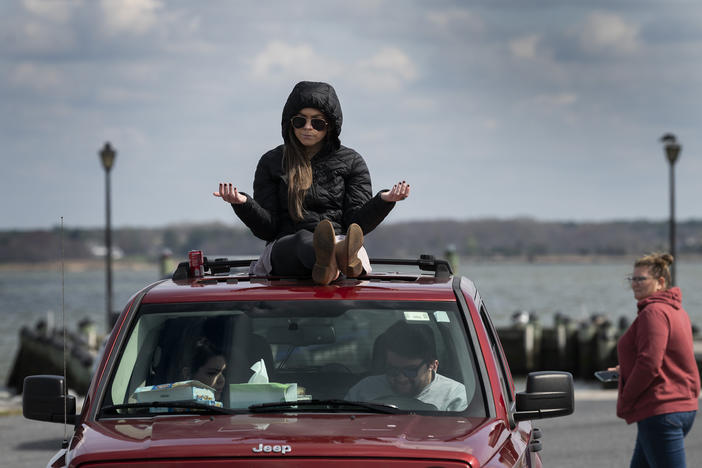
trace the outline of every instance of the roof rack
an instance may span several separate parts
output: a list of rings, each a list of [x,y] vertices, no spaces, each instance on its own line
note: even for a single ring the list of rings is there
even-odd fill
[[[434,271],[436,278],[445,279],[454,274],[448,261],[441,259],[437,259],[432,255],[421,254],[419,259],[412,260],[408,259],[404,259],[370,258],[371,264],[382,265],[393,265],[418,266],[421,271]],[[205,274],[214,275],[218,274],[229,273],[232,268],[247,268],[257,259],[247,259],[231,260],[227,258],[217,258],[210,262],[205,256],[203,266]],[[173,280],[186,280],[191,277],[189,262],[180,262],[172,277]]]
[[[440,259],[437,259],[432,255],[421,254],[419,259],[415,260],[401,259],[389,259],[371,258],[370,260],[371,264],[418,266],[421,271],[434,271],[436,277],[447,277],[454,273],[453,272],[448,261]]]
[[[249,268],[252,262],[256,261],[256,258],[246,259],[231,260],[227,258],[217,258],[210,262],[207,257],[204,257],[203,267],[205,274],[215,275],[218,274],[229,273],[232,268]],[[191,277],[190,270],[190,265],[188,261],[179,263],[171,278],[174,280],[185,280]]]

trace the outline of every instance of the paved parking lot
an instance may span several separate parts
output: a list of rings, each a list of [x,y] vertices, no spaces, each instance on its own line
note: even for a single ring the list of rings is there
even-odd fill
[[[621,468],[628,467],[634,446],[636,434],[636,425],[627,425],[623,420],[616,417],[616,390],[608,391],[576,392],[576,409],[573,415],[566,417],[536,421],[535,425],[541,429],[543,445],[542,458],[545,467],[592,468]],[[699,460],[702,460],[702,422],[698,417],[695,424],[685,440],[688,467],[699,466]]]
[[[64,434],[63,425],[27,420],[18,414],[0,416],[0,451],[3,459],[0,465],[13,468],[36,467],[45,466],[51,457],[60,449]]]

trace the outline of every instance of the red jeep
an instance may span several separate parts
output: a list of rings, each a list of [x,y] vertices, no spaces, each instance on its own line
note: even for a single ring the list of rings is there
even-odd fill
[[[307,278],[255,277],[248,273],[250,261],[204,260],[204,275],[193,275],[188,263],[181,264],[171,278],[150,285],[131,298],[115,324],[79,415],[73,397],[64,397],[66,384],[61,376],[31,376],[25,380],[23,405],[26,418],[57,422],[67,421],[76,427],[66,449],[56,454],[48,466],[95,467],[222,467],[226,466],[345,467],[541,467],[539,432],[529,420],[571,414],[574,408],[572,375],[564,372],[533,372],[526,379],[526,392],[516,393],[510,371],[484,302],[471,280],[453,275],[447,262],[424,256],[418,260],[372,260],[377,271],[357,279],[342,279],[328,286],[316,286]]]

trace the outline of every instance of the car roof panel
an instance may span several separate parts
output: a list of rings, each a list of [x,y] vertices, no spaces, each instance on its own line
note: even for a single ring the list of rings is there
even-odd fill
[[[185,281],[166,280],[150,289],[142,300],[143,303],[166,303],[212,301],[273,300],[350,300],[406,300],[455,301],[451,280],[440,280],[430,277],[419,277],[412,281],[397,279],[342,280],[327,286],[314,285],[310,280],[284,280],[243,277],[209,277]]]

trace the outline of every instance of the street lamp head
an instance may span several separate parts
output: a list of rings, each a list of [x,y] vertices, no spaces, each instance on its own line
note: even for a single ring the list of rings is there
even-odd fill
[[[661,142],[666,143],[674,143],[676,142],[676,138],[674,134],[670,133],[665,133],[660,139]]]
[[[99,153],[103,166],[106,172],[109,172],[114,164],[115,156],[116,158],[116,153],[111,146],[109,142],[106,142],[104,146]]]
[[[665,133],[659,140],[664,143],[664,148],[666,157],[668,161],[671,165],[675,164],[679,156],[681,149],[681,145],[677,143],[676,138],[673,134],[669,133]]]

